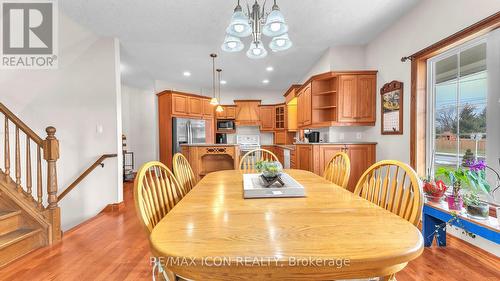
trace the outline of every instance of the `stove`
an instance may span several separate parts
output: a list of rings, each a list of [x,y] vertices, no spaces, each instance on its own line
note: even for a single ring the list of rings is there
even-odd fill
[[[260,135],[237,135],[237,139],[236,137],[237,142],[240,146],[240,151],[242,155],[249,151],[256,149],[260,149]]]

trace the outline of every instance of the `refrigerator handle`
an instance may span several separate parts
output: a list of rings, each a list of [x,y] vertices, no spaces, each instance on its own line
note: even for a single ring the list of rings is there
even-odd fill
[[[192,144],[192,130],[191,123],[189,122],[187,122],[187,132],[188,144]]]

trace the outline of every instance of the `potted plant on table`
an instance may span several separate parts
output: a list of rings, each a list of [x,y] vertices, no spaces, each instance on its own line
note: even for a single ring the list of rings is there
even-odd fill
[[[261,176],[264,181],[264,185],[267,187],[271,186],[273,183],[278,182],[282,185],[284,185],[285,184],[281,181],[280,176],[282,173],[283,168],[280,162],[278,161],[274,161],[262,160],[257,162],[256,161],[255,167],[257,171],[257,172],[261,173]]]

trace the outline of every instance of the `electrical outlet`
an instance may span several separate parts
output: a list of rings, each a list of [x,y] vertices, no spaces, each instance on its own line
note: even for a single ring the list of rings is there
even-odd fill
[[[362,134],[363,133],[359,132],[357,133],[356,134],[356,139],[361,139],[362,138]]]
[[[345,136],[345,134],[344,133],[340,133],[339,135],[339,139],[342,140],[344,140]]]

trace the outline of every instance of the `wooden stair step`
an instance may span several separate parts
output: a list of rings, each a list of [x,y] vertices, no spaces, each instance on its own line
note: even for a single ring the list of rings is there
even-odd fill
[[[40,229],[21,228],[3,235],[0,235],[0,251],[5,248],[18,242],[35,235],[41,232],[41,229]]]
[[[36,249],[40,248],[43,244],[42,237],[41,238],[42,230],[40,229],[21,228],[6,234],[0,236],[0,268],[9,263],[23,256]]]
[[[20,227],[21,223],[21,217],[20,219],[21,212],[20,210],[14,211],[10,211],[0,210],[0,235],[3,235],[11,232],[16,230]]]

